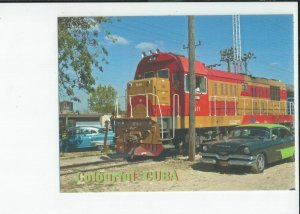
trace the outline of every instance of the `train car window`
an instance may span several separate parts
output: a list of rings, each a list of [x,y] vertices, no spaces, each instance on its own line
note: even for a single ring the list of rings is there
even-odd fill
[[[159,70],[157,74],[158,77],[160,78],[164,78],[169,79],[169,73],[168,69],[162,69],[164,70]]]
[[[270,86],[270,92],[271,100],[278,100],[279,102],[280,98],[280,91],[279,87],[275,86]]]
[[[196,76],[196,83],[195,87],[196,93],[206,93],[206,77],[202,76]],[[190,80],[189,75],[185,75],[185,91],[190,91],[189,84],[190,84]]]
[[[228,95],[228,86],[229,85],[225,84],[225,95]]]
[[[231,84],[230,87],[230,96],[233,96],[233,88]]]
[[[196,76],[196,92],[201,93],[206,93],[206,78],[203,76]]]
[[[190,90],[189,85],[190,87],[190,80],[189,75],[185,75],[185,82],[184,80],[185,86],[185,91],[189,92]]]
[[[234,85],[234,96],[238,95],[237,94],[237,87],[238,86]]]
[[[242,88],[243,91],[248,91],[248,83],[243,83]]]
[[[150,78],[154,77],[154,72],[152,71],[148,71],[150,72],[145,72],[144,77],[145,78]]]

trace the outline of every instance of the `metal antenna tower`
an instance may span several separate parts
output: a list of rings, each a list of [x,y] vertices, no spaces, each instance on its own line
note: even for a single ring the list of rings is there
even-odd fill
[[[238,15],[233,15],[232,17],[233,35],[233,49],[234,55],[233,64],[234,72],[237,73],[243,72],[242,69],[242,57],[241,44],[240,25],[240,16]]]

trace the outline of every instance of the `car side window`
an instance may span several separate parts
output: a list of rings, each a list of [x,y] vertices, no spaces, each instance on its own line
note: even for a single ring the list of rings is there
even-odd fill
[[[272,132],[272,140],[276,140],[279,139],[279,130],[277,129],[273,129]]]
[[[97,134],[98,133],[96,129],[91,129],[91,134]]]
[[[291,136],[290,132],[286,129],[280,129],[280,136],[282,139],[287,138]]]
[[[81,134],[90,134],[91,133],[89,129],[85,128],[81,128],[80,131]]]

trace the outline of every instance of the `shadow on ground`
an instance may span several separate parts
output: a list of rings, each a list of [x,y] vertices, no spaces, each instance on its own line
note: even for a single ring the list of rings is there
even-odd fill
[[[242,175],[253,174],[250,167],[234,166],[226,167],[222,167],[217,165],[213,165],[199,162],[191,165],[192,169],[207,172],[213,172],[221,174],[229,174]],[[278,165],[283,164],[287,162],[287,160],[282,160],[274,163],[268,164],[265,170],[278,166]]]
[[[233,166],[229,167],[223,167],[216,165],[212,165],[199,162],[191,165],[192,169],[200,171],[208,172],[212,172],[220,174],[230,174],[243,175],[247,175],[247,174],[251,173],[250,168],[246,167],[237,167]]]

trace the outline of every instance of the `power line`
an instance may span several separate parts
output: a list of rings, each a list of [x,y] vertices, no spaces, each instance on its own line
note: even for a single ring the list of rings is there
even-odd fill
[[[145,33],[152,36],[154,35],[164,39],[164,41],[167,37],[168,41],[179,42],[177,43],[182,43],[182,40],[177,39],[173,38],[171,38],[165,35],[158,32],[152,31],[148,29],[142,28],[138,29],[137,27],[128,25],[125,25],[121,26],[118,27],[125,29],[132,31],[138,32],[138,33],[146,35],[145,34]]]

